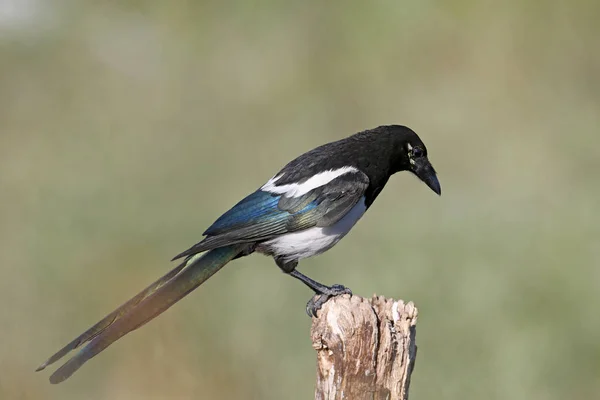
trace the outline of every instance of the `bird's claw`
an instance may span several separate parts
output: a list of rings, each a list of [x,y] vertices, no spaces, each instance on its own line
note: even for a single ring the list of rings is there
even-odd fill
[[[307,303],[306,307],[306,311],[309,317],[317,317],[317,313],[321,308],[330,298],[338,296],[345,294],[352,296],[352,291],[344,286],[339,284],[334,284],[322,293],[318,293],[313,296]]]

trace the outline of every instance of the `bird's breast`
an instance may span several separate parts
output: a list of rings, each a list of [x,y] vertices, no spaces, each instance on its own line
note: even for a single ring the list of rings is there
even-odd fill
[[[362,216],[366,210],[364,198],[343,217],[333,225],[326,227],[313,227],[301,231],[284,234],[260,244],[257,250],[264,253],[276,256],[283,257],[285,261],[298,260],[320,254],[334,246],[339,240],[345,236]]]

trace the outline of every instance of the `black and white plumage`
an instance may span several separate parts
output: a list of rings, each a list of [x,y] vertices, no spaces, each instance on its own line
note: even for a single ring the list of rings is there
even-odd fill
[[[87,343],[85,347],[52,375],[50,379],[52,383],[62,382],[86,362],[125,334],[143,325],[167,309],[197,287],[231,260],[257,252],[272,256],[284,272],[302,281],[317,294],[307,303],[307,311],[314,316],[325,301],[332,296],[351,292],[341,285],[325,286],[300,273],[296,268],[299,260],[323,253],[344,237],[372,204],[393,174],[400,171],[410,171],[437,193],[442,193],[435,172],[428,159],[426,147],[416,133],[404,126],[393,125],[377,127],[316,148],[294,159],[257,190],[246,197],[215,221],[204,233],[205,239],[173,258],[185,258],[182,263],[86,331],[51,357],[37,369],[40,370],[58,360],[70,351]]]
[[[404,126],[383,126],[375,129],[362,132],[341,140],[323,145],[300,156],[289,163],[264,185],[234,206],[204,232],[205,239],[175,258],[182,257],[230,244],[245,242],[255,242],[257,251],[273,256],[284,263],[291,262],[319,254],[335,245],[357,222],[379,194],[393,173],[403,170],[413,171],[439,195],[440,189],[435,172],[428,160],[426,148],[416,133]]]

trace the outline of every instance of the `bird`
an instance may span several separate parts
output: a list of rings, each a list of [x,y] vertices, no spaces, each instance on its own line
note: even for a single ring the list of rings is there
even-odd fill
[[[171,261],[182,259],[182,262],[58,351],[35,370],[40,371],[82,346],[69,360],[52,373],[49,379],[54,385],[68,378],[86,362],[123,336],[147,323],[187,295],[231,261],[255,253],[259,253],[272,257],[281,271],[299,280],[315,292],[305,307],[310,317],[317,317],[319,309],[330,298],[344,294],[352,294],[351,290],[340,284],[328,286],[318,282],[301,273],[297,268],[299,260],[320,254],[330,249],[348,233],[374,202],[393,174],[403,171],[411,172],[437,194],[441,196],[441,187],[435,170],[429,160],[426,146],[413,130],[403,125],[386,125],[362,131],[342,139],[325,144],[307,152],[292,160],[262,186],[244,198],[217,219],[204,233],[201,241],[175,256]]]

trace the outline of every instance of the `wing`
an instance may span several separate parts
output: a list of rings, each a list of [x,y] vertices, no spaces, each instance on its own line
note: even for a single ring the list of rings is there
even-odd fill
[[[240,243],[260,242],[286,233],[299,231],[317,226],[326,227],[334,224],[356,205],[364,195],[369,185],[369,179],[364,173],[353,169],[322,185],[308,191],[298,190],[299,183],[293,187],[288,184],[290,190],[283,193],[279,190],[268,191],[260,189],[246,197],[224,214],[204,232],[206,238],[189,249],[177,255],[174,259],[188,256],[215,248]]]

